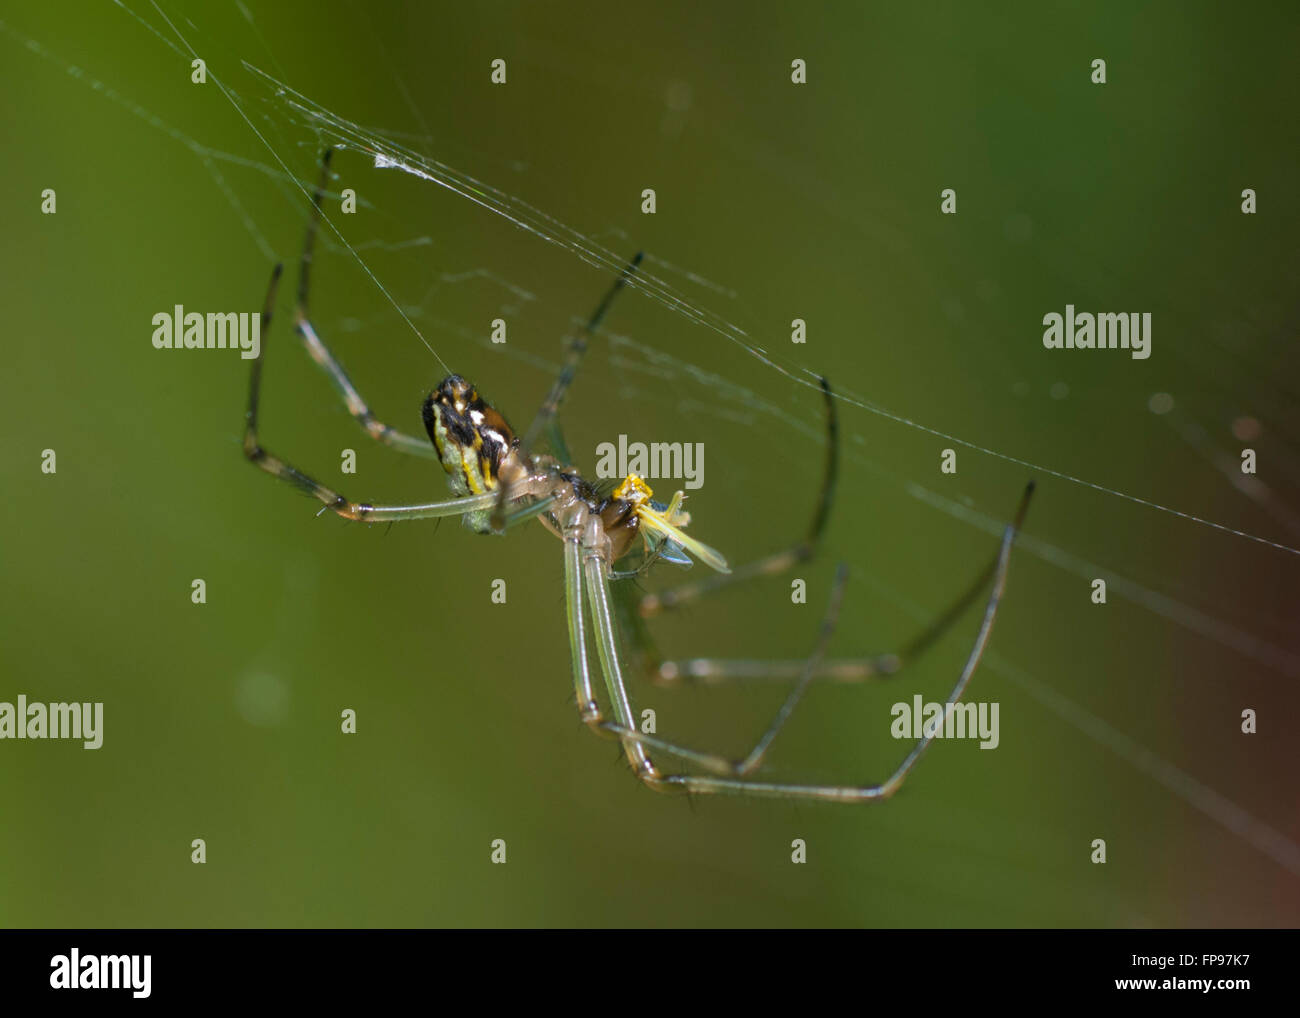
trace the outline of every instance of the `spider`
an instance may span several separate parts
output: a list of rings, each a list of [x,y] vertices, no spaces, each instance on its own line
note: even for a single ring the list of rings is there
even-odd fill
[[[805,537],[794,545],[732,571],[721,554],[684,531],[690,520],[678,491],[668,505],[655,501],[646,482],[632,474],[607,494],[569,465],[556,414],[591,339],[616,295],[637,273],[640,255],[631,260],[582,329],[569,340],[562,367],[522,440],[470,382],[452,373],[422,403],[427,439],[399,432],[377,418],[311,323],[308,310],[311,265],[332,152],[325,152],[300,261],[295,329],[311,357],[327,374],[352,415],[372,438],[401,452],[438,459],[447,473],[453,499],[413,505],[377,505],[349,500],[262,447],[257,427],[263,357],[282,266],[274,268],[262,313],[262,347],[251,368],[243,452],[255,465],[320,500],[324,508],[348,520],[377,522],[460,516],[467,527],[479,533],[500,533],[530,519],[538,519],[563,542],[565,600],[576,702],[582,722],[596,733],[618,740],[636,776],[656,790],[749,795],[855,803],[884,801],[896,792],[938,732],[927,729],[894,772],[882,782],[865,786],[783,783],[754,778],[770,746],[815,678],[823,676],[842,681],[865,681],[894,675],[950,628],[986,586],[991,588],[972,648],[945,703],[961,699],[989,640],[1006,579],[1011,548],[1026,513],[1034,485],[1029,483],[989,565],[947,610],[899,652],[858,659],[827,660],[824,652],[836,625],[847,571],[839,566],[815,648],[803,661],[659,660],[650,643],[645,620],[740,580],[780,572],[814,555],[828,518],[837,477],[838,427],[831,386],[821,380],[827,416],[827,446],[823,480],[814,519]],[[796,679],[775,718],[749,754],[739,761],[691,749],[637,730],[624,676],[624,662],[616,632],[620,628],[637,649],[637,665],[659,684],[709,683],[734,679]],[[616,581],[640,574],[661,560],[689,566],[692,555],[717,572],[715,577],[637,599]],[[588,652],[588,636],[593,636],[613,718],[606,718],[595,692]],[[662,773],[653,761],[651,750],[686,762],[688,773]],[[531,452],[544,431],[556,456]],[[613,568],[622,559],[634,565],[629,571]]]

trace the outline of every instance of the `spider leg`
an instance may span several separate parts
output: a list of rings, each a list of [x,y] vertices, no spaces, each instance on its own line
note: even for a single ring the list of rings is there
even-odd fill
[[[547,436],[554,458],[559,462],[566,465],[572,463],[572,458],[560,425],[557,419],[552,419],[547,428]]]
[[[643,781],[659,790],[676,790],[704,794],[727,794],[851,803],[877,802],[889,798],[896,792],[941,729],[929,726],[893,773],[881,783],[861,786],[841,785],[820,785],[755,781],[740,775],[725,776],[725,770],[744,767],[750,758],[738,765],[716,756],[680,747],[668,741],[640,734],[620,716],[618,727],[612,729],[624,742],[625,750],[630,743],[650,746],[715,772],[718,776],[679,774],[660,775],[651,764],[636,771]],[[1005,586],[1011,550],[1033,489],[1031,482],[1015,519],[1005,529],[995,564],[992,586],[981,623],[964,665],[944,704],[945,709],[961,699],[982,657],[992,630]],[[788,714],[797,698],[792,693],[773,725],[749,757],[761,756]],[[823,626],[823,636],[795,692],[801,693],[817,669],[815,663],[828,638]],[[601,639],[613,642],[612,630]],[[598,629],[609,620],[606,612],[605,621],[597,620]],[[589,569],[589,589],[592,576]]]
[[[749,774],[760,766],[771,744],[787,722],[814,679],[817,666],[824,657],[826,648],[835,630],[842,601],[844,586],[847,579],[847,566],[842,562],[837,570],[827,611],[824,617],[817,645],[807,662],[798,683],[787,697],[770,726],[751,751],[738,765],[738,774],[742,776]]]
[[[308,353],[316,364],[325,371],[350,414],[371,438],[398,451],[436,460],[440,456],[427,436],[414,436],[397,430],[376,418],[340,363],[316,332],[309,318],[309,303],[310,277],[316,239],[322,214],[321,197],[327,183],[332,150],[328,148],[323,155],[320,180],[313,194],[312,209],[300,261],[295,329]]]
[[[610,607],[607,573],[608,565],[598,541],[604,538],[599,519],[594,517],[585,521],[582,532],[581,549],[589,604],[596,638],[598,654],[616,725],[620,733],[635,733],[632,708],[622,673]],[[641,741],[623,734],[621,738],[625,754],[636,775],[653,786],[658,781],[658,774]],[[590,682],[579,695],[579,703],[589,700]],[[595,727],[605,727],[603,722],[593,721]]]
[[[622,737],[635,740],[693,763],[720,775],[742,778],[751,773],[759,767],[772,743],[789,719],[811,684],[837,624],[848,568],[842,562],[838,569],[816,647],[804,664],[799,683],[789,694],[767,729],[747,755],[741,761],[731,761],[717,755],[699,752],[668,741],[644,735],[640,732],[623,730],[619,726],[606,722],[599,727]]]
[[[604,727],[606,723],[594,690],[587,653],[585,620],[583,609],[583,576],[581,562],[581,524],[566,528],[564,533],[565,595],[573,672],[575,697],[581,721],[597,734],[608,737]]]
[[[813,520],[804,538],[787,548],[734,568],[729,574],[711,574],[706,578],[663,591],[644,595],[640,600],[637,611],[644,619],[672,609],[733,584],[763,576],[778,574],[813,557],[821,541],[831,509],[838,475],[839,439],[838,418],[832,391],[827,380],[822,377],[821,384],[825,403],[827,423],[827,442],[822,484]]]
[[[398,520],[450,516],[492,507],[499,499],[496,491],[432,503],[380,506],[352,501],[322,484],[262,447],[258,435],[261,376],[274,303],[282,268],[278,264],[273,270],[262,314],[262,343],[258,356],[252,363],[243,450],[249,460],[277,478],[287,481],[322,502],[326,508],[347,519],[371,521]],[[546,495],[550,475],[537,475],[511,486],[507,496],[508,500],[525,495]],[[524,518],[544,511],[546,504],[533,504],[520,512]]]
[[[537,412],[519,444],[519,449],[525,462],[541,433],[549,429],[558,412],[559,406],[573,381],[593,335],[603,319],[614,299],[636,272],[643,255],[639,251],[628,264],[606,294],[586,324],[574,335],[569,338],[561,368],[546,398]],[[494,529],[499,529],[505,512],[504,497],[498,504],[493,515]],[[556,448],[556,455],[561,457],[563,450]],[[559,432],[549,432],[553,439]],[[562,435],[559,444],[563,446]]]
[[[1001,556],[999,551],[967,588],[928,626],[896,652],[855,658],[825,659],[819,663],[816,677],[842,682],[861,682],[893,676],[909,663],[920,657],[958,621],[997,573]],[[678,661],[659,661],[648,654],[645,663],[652,681],[663,686],[686,685],[711,685],[737,680],[792,680],[800,677],[805,666],[802,660],[769,661],[736,659],[695,658]],[[1026,487],[1011,526],[1018,532],[1028,508],[1034,488],[1032,483]]]

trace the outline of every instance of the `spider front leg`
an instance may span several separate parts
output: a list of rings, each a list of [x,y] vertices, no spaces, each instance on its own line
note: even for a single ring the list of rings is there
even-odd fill
[[[262,343],[258,355],[252,362],[243,450],[247,458],[260,468],[321,501],[325,508],[349,520],[376,522],[452,516],[493,507],[498,501],[498,492],[490,491],[482,494],[435,502],[409,505],[376,505],[351,501],[262,447],[258,434],[261,376],[275,300],[282,268],[278,264],[273,271],[262,313]],[[512,486],[507,494],[507,500],[547,494],[550,486],[549,476],[538,475]],[[514,515],[513,520],[528,518],[544,510],[546,502],[529,506]]]
[[[439,458],[429,439],[400,432],[376,418],[340,363],[317,334],[309,318],[310,277],[316,239],[322,214],[321,201],[328,179],[332,150],[328,148],[323,154],[320,179],[312,197],[312,210],[300,260],[295,330],[315,363],[325,371],[350,414],[371,438],[398,451],[435,460]]]
[[[597,517],[587,519],[582,530],[581,550],[587,589],[587,598],[597,641],[598,655],[617,728],[621,732],[635,732],[634,714],[623,676],[609,603],[607,547],[608,543]],[[625,754],[636,775],[653,786],[657,783],[659,776],[641,741],[620,734]],[[588,722],[590,727],[605,728],[605,724]],[[586,690],[590,693],[589,681]]]
[[[562,536],[564,543],[566,613],[569,633],[575,697],[581,721],[593,732],[604,737],[612,737],[615,733],[610,730],[611,723],[605,719],[596,695],[591,678],[586,639],[586,617],[583,606],[584,601],[581,540],[585,522],[580,515],[563,529]]]

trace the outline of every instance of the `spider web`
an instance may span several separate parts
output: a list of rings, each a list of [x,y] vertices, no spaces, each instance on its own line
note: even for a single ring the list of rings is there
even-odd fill
[[[1127,552],[1040,522],[1038,505],[1015,551],[1085,586],[1093,577],[1107,577],[1110,596],[1143,618],[1159,619],[1194,639],[1212,642],[1271,683],[1300,679],[1292,616],[1300,527],[1291,497],[1300,475],[1293,434],[1294,401],[1284,382],[1268,378],[1267,349],[1227,358],[1216,356],[1216,343],[1176,348],[1170,342],[1154,351],[1219,384],[1172,395],[1146,391],[1119,410],[1132,431],[1159,447],[1182,446],[1200,467],[1204,501],[1183,501],[1163,494],[1158,477],[1144,485],[1142,470],[1116,466],[1117,482],[1061,448],[1053,458],[996,423],[952,418],[930,404],[897,400],[860,374],[833,378],[842,416],[844,468],[860,491],[887,490],[980,536],[1001,534],[1001,502],[944,493],[933,472],[906,469],[878,452],[883,442],[931,439],[1008,467],[987,490],[1009,491],[1004,479],[1029,476],[1051,480],[1060,499],[1081,498],[1115,530],[1171,532],[1189,560],[1203,554],[1248,557],[1280,580],[1271,615],[1234,611],[1237,595],[1190,572],[1131,565]],[[132,91],[129,72],[106,58],[100,67],[83,68],[14,25],[0,22],[15,61],[24,48],[45,70],[72,75],[117,111],[149,123],[191,154],[264,264],[285,258],[252,207],[268,188],[300,215],[310,201],[314,155],[326,147],[338,149],[350,183],[400,175],[526,234],[529,252],[549,247],[564,264],[613,279],[637,245],[626,226],[600,222],[579,229],[569,216],[524,198],[532,167],[494,162],[469,141],[434,138],[395,65],[390,83],[394,125],[364,126],[300,90],[265,38],[258,18],[238,2],[220,15],[237,43],[219,59],[221,35],[197,16],[181,19],[169,4],[114,2],[119,12],[155,41],[158,59],[180,67],[199,55],[246,135],[239,144],[201,118],[177,128]],[[655,332],[628,332],[617,318],[602,330],[606,391],[631,420],[669,399],[673,413],[701,428],[739,428],[790,457],[792,474],[807,491],[816,483],[816,456],[802,458],[801,447],[822,441],[816,398],[824,359],[815,346],[799,347],[753,310],[762,281],[731,277],[716,265],[695,265],[689,251],[650,249],[632,288],[662,310]],[[495,291],[499,313],[513,325],[544,304],[536,278],[502,264],[444,263],[419,290],[401,278],[404,269],[436,251],[436,222],[403,213],[398,192],[379,184],[359,201],[381,224],[365,237],[327,209],[321,238],[326,252],[355,265],[377,297],[370,313],[332,321],[335,332],[369,333],[381,321],[389,327],[386,344],[420,346],[445,370],[455,369],[469,347],[514,362],[541,380],[557,370],[560,352],[553,342],[509,342],[498,349],[462,320],[440,314],[441,297],[454,290],[483,285]],[[1122,722],[1103,719],[1055,682],[1011,658],[996,637],[986,667],[1023,690],[1064,722],[1293,873],[1300,874],[1300,844],[1268,822],[1239,807],[1207,774],[1198,776],[1149,748]],[[1276,470],[1268,482],[1241,473],[1229,424],[1248,438],[1261,428],[1273,437]],[[854,580],[920,623],[932,613],[903,590],[859,567]],[[761,482],[762,463],[738,464],[737,485]],[[1238,330],[1217,344],[1236,344],[1252,313],[1239,309]],[[1008,378],[995,400],[1008,400],[1021,381]],[[886,208],[878,215],[885,228],[895,227]]]

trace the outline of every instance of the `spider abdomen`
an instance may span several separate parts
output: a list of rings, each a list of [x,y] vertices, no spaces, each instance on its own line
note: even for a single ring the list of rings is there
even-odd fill
[[[439,455],[453,493],[459,496],[484,493],[496,490],[504,474],[507,483],[525,472],[517,456],[518,440],[506,419],[480,396],[477,390],[461,376],[453,374],[446,377],[425,400],[422,412],[425,428]],[[466,513],[465,524],[478,532],[491,531],[489,511]]]

